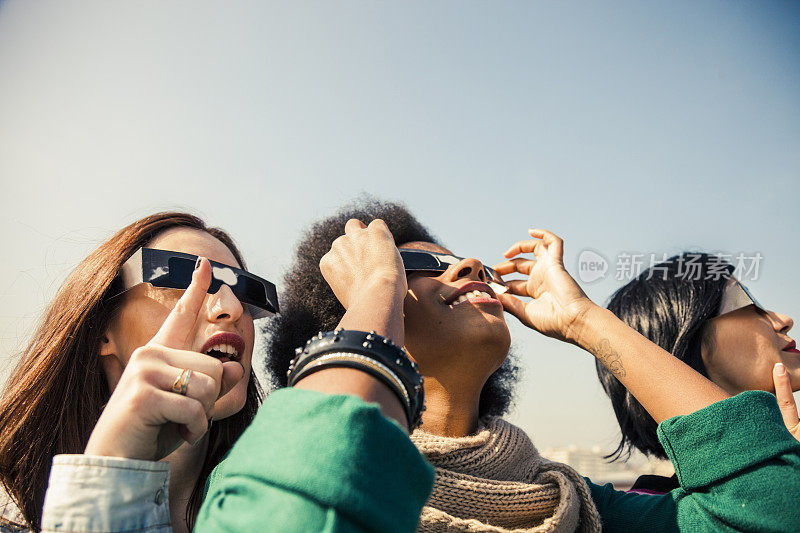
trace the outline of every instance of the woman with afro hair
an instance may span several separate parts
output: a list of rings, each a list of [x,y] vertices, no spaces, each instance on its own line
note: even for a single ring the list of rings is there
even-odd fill
[[[368,272],[360,267],[359,234],[381,218],[391,232],[400,257],[422,252],[441,259],[447,266],[426,271],[406,269],[405,283],[387,281],[374,289],[401,295],[394,301],[403,326],[396,332],[423,375],[427,410],[411,438],[436,471],[434,490],[421,515],[419,531],[629,531],[647,529],[657,531],[734,529],[739,530],[788,530],[800,523],[800,513],[791,495],[800,492],[800,445],[784,427],[774,397],[763,392],[747,392],[732,398],[717,386],[592,302],[563,267],[563,240],[546,230],[530,229],[530,238],[513,244],[504,254],[508,260],[488,270],[478,259],[457,257],[447,249],[401,205],[367,200],[313,224],[298,246],[294,264],[284,277],[283,313],[268,325],[268,367],[278,385],[283,385],[296,348],[317,331],[336,328],[352,301],[341,298],[345,284],[357,284]],[[567,466],[540,457],[527,434],[502,418],[511,402],[517,369],[508,357],[511,338],[503,312],[508,312],[530,328],[588,351],[620,380],[659,424],[658,434],[678,473],[680,488],[661,496],[626,493],[592,483]],[[527,279],[508,281],[505,288],[493,291],[490,276],[522,273]],[[348,280],[332,278],[330,264],[352,263]]]

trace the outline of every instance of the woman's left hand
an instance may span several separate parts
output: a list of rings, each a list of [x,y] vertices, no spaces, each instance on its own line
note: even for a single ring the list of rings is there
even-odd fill
[[[789,375],[785,367],[782,363],[776,363],[773,369],[773,378],[777,402],[782,415],[784,423],[791,434],[800,442],[800,416],[794,398]]]
[[[509,248],[503,255],[510,259],[493,267],[500,276],[515,273],[527,274],[529,279],[506,281],[510,292],[498,296],[505,309],[516,317],[524,324],[548,336],[569,342],[576,343],[577,332],[573,331],[580,317],[590,308],[596,306],[586,295],[566,270],[563,264],[563,240],[549,231],[540,229],[529,229],[532,240],[519,241]],[[530,259],[516,256],[532,252],[537,259]],[[515,296],[531,297],[532,301],[524,302]]]

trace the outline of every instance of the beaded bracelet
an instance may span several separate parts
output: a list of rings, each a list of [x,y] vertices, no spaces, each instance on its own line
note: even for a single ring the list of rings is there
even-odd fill
[[[419,374],[417,364],[410,360],[404,348],[397,346],[388,339],[374,332],[367,332],[337,329],[331,332],[321,332],[309,340],[304,347],[296,348],[296,356],[292,361],[287,372],[287,381],[289,386],[293,386],[301,379],[324,368],[337,367],[345,367],[354,368],[368,373],[381,381],[398,397],[405,409],[409,426],[412,431],[421,424],[421,417],[424,410],[424,396],[423,377]]]

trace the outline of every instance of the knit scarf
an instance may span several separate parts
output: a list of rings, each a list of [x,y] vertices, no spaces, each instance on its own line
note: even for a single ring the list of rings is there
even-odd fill
[[[498,417],[483,418],[475,435],[457,438],[436,436],[417,429],[410,438],[435,469],[435,481],[432,494],[422,512],[419,532],[527,532],[565,533],[601,531],[601,520],[584,479],[571,467],[542,458],[530,439],[522,430]]]

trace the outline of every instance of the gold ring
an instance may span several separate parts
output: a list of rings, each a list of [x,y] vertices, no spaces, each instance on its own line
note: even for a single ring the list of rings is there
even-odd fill
[[[171,391],[177,393],[181,395],[186,395],[190,379],[193,371],[189,369],[184,369],[180,375],[176,379],[173,383],[171,387]]]

